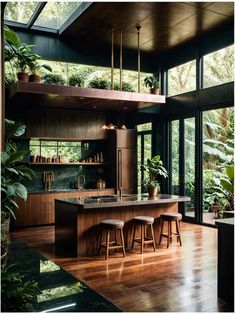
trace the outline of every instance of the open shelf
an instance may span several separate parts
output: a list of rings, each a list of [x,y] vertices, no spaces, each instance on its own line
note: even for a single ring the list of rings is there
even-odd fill
[[[148,94],[129,92],[89,88],[68,86],[56,85],[18,81],[7,89],[7,96],[11,104],[19,106],[19,104],[29,106],[53,107],[60,108],[74,108],[84,110],[88,110],[105,111],[109,110],[122,111],[129,111],[149,107],[158,104],[165,104],[165,96],[161,95]]]

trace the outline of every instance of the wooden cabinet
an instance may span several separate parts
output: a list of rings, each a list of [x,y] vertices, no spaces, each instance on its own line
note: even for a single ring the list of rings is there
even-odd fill
[[[126,194],[132,194],[136,193],[137,189],[137,136],[135,130],[110,130],[109,135],[109,139],[110,143],[109,148],[109,159],[111,163],[107,177],[108,182],[109,186],[113,186],[117,189],[122,189],[122,192]]]
[[[73,192],[53,193],[47,193],[29,194],[26,202],[19,198],[16,200],[19,207],[16,213],[16,219],[13,223],[13,227],[33,226],[40,225],[54,224],[54,200],[57,199],[69,198],[84,197],[98,196],[113,195],[114,193],[114,189],[106,189],[104,190],[82,191]]]

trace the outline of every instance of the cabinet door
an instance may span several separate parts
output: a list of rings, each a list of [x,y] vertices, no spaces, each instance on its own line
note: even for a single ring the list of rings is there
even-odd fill
[[[129,193],[131,194],[136,193],[137,187],[137,162],[136,149],[132,148],[128,148],[126,149],[118,149],[117,152],[117,187],[122,189],[123,194],[124,193]]]

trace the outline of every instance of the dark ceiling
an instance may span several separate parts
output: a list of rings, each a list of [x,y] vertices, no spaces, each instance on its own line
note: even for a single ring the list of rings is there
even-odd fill
[[[136,25],[141,25],[140,38],[141,51],[152,52],[160,52],[174,47],[178,45],[196,38],[214,29],[222,29],[227,25],[233,25],[234,13],[234,2],[94,2],[71,24],[59,35],[63,40],[91,44],[95,47],[111,45],[111,29],[115,29],[115,45],[119,46],[119,30],[123,29],[123,48],[136,49],[137,45]]]

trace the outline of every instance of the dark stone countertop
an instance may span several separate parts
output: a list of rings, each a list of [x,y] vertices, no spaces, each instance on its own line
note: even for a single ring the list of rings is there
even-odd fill
[[[185,202],[190,201],[190,198],[186,196],[182,196],[163,194],[158,194],[155,198],[151,198],[146,194],[134,194],[132,195],[124,195],[120,197],[116,195],[112,196],[92,197],[78,198],[74,198],[56,199],[55,202],[62,202],[73,205],[77,205],[79,208],[83,209],[96,208],[113,207],[132,206],[143,205],[162,204],[166,203]]]
[[[36,251],[23,243],[13,238],[11,238],[8,249],[8,257],[6,262],[8,265],[12,265],[12,270],[17,272],[25,277],[24,281],[33,280],[38,283],[38,286],[41,291],[41,293],[37,295],[37,301],[32,304],[33,312],[75,312],[121,312],[121,309],[116,306],[103,296],[88,286],[83,282],[77,279],[54,263],[41,255]]]
[[[217,225],[215,226],[222,227],[233,227],[234,229],[234,218],[224,218],[226,219],[222,219],[216,220],[215,224]]]
[[[86,192],[93,192],[100,191],[113,190],[112,188],[100,189],[89,189],[82,188],[78,189],[60,189],[42,190],[34,190],[28,191],[28,194],[42,194],[59,193],[66,193],[73,192],[71,193]]]

